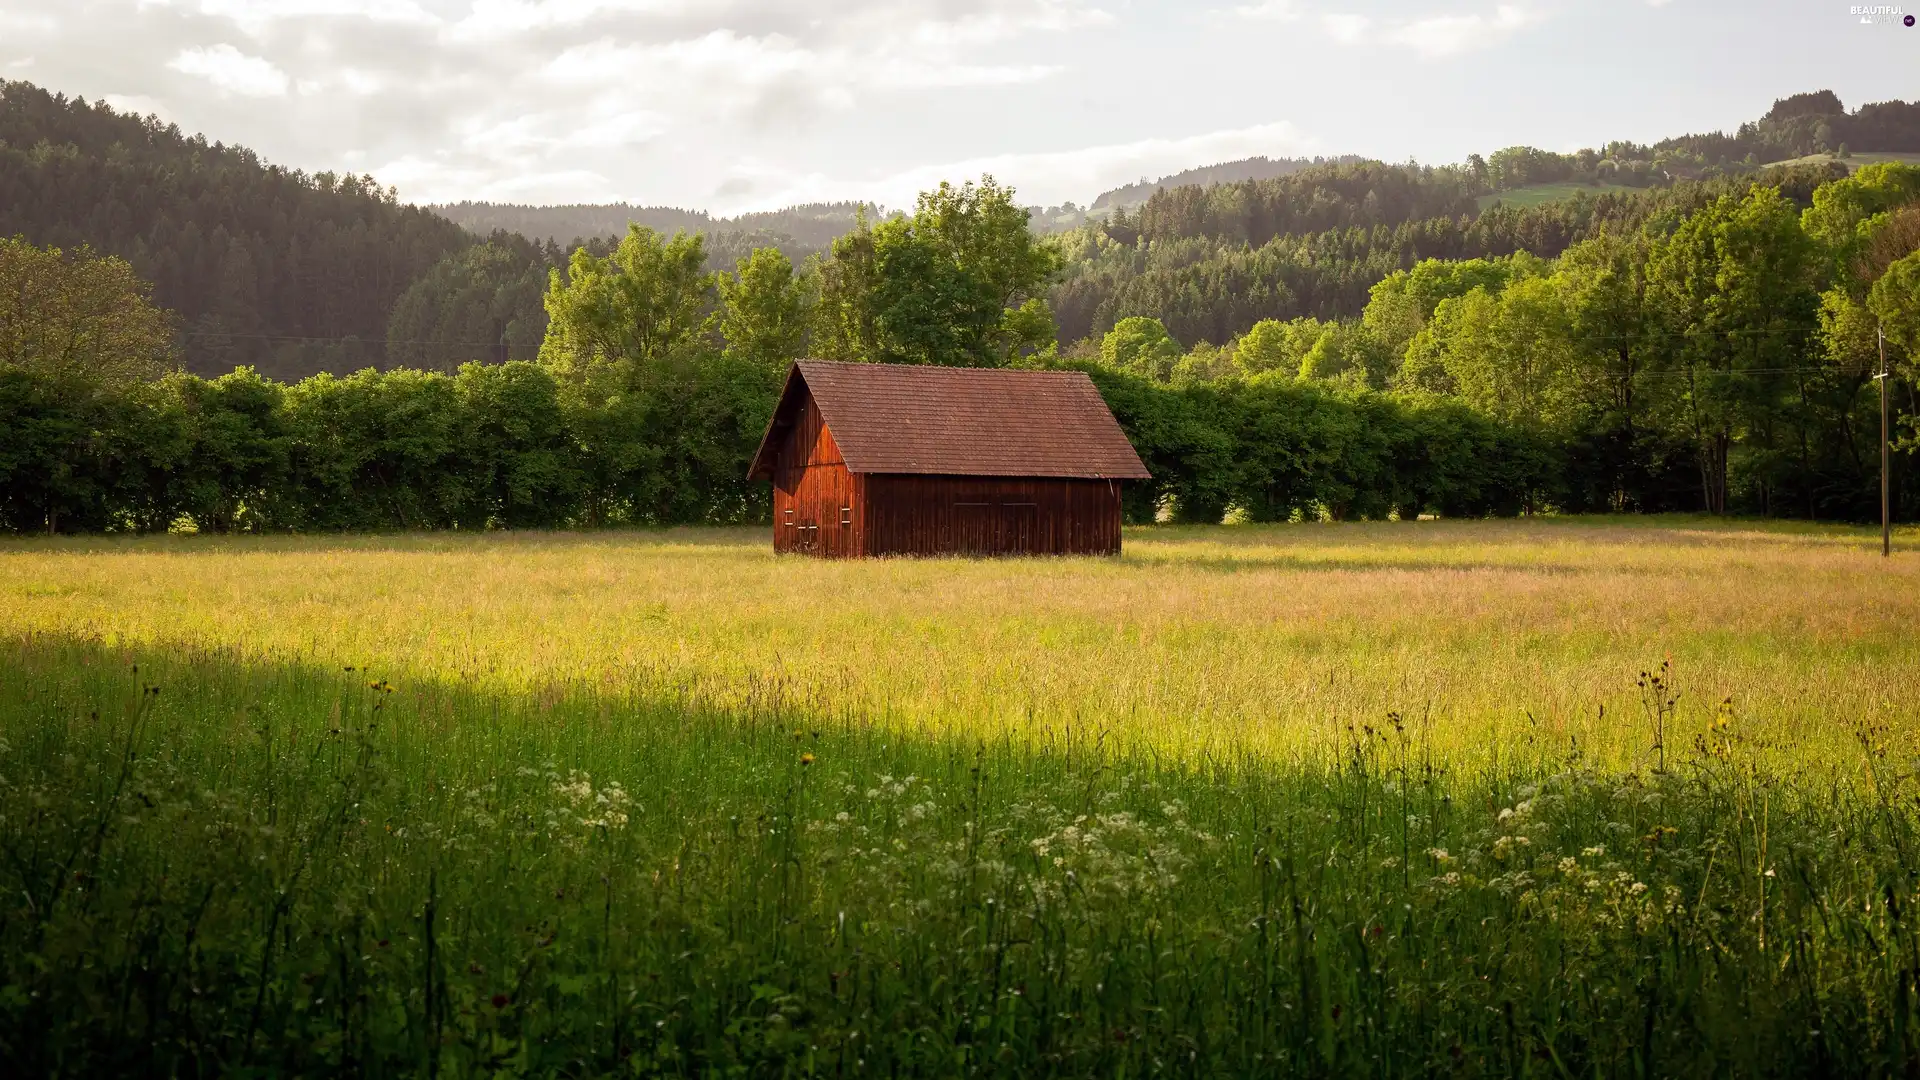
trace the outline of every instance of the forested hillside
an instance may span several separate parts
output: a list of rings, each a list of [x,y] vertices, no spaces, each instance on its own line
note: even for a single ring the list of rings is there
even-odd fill
[[[249,364],[278,379],[404,364],[448,371],[464,360],[533,359],[547,330],[546,280],[581,242],[596,257],[610,253],[629,224],[702,234],[708,269],[731,272],[757,249],[779,248],[810,291],[832,289],[828,248],[879,209],[855,203],[819,204],[729,218],[656,206],[535,207],[466,203],[429,210],[403,205],[367,177],[301,173],[160,123],[16,82],[0,84],[0,235],[71,249],[85,246],[124,257],[174,319],[179,356],[189,370],[212,374]],[[1101,219],[1072,204],[1028,214],[1032,231],[1048,235],[1055,267],[1028,321],[1051,319],[1052,334],[1070,355],[1087,355],[1095,340],[1128,317],[1157,318],[1180,342],[1226,344],[1262,320],[1358,318],[1375,283],[1424,259],[1495,257],[1522,251],[1549,258],[1583,239],[1685,214],[1759,176],[1804,206],[1818,182],[1844,171],[1842,163],[1769,171],[1760,162],[1824,151],[1835,155],[1920,149],[1920,104],[1888,101],[1847,112],[1833,93],[1822,91],[1778,100],[1764,117],[1728,134],[1687,135],[1646,146],[1622,142],[1565,155],[1516,146],[1448,167],[1256,158],[1197,169],[1103,195],[1117,210]],[[1503,192],[1577,191],[1572,199],[1500,201]]]
[[[706,235],[709,246],[723,255],[760,246],[777,246],[796,262],[825,249],[836,238],[851,229],[859,212],[878,217],[880,208],[856,202],[809,204],[727,218],[679,208],[632,206],[624,203],[539,206],[477,202],[465,202],[429,207],[480,237],[503,230],[539,241],[558,243],[624,235],[629,224],[638,224],[669,235],[681,231]]]
[[[73,249],[84,245],[125,258],[141,277],[153,283],[155,301],[176,314],[186,362],[195,370],[218,373],[246,363],[287,378],[322,370],[349,370],[384,361],[383,342],[394,303],[436,261],[473,243],[457,226],[425,210],[403,204],[367,176],[304,173],[267,164],[249,149],[231,147],[95,103],[59,96],[23,82],[0,82],[0,234]]]
[[[1807,166],[1728,175],[1643,190],[1606,192],[1533,206],[1475,207],[1476,186],[1468,168],[1365,164],[1320,166],[1279,179],[1159,191],[1134,213],[1124,211],[1059,237],[1065,267],[1049,295],[1063,344],[1103,334],[1124,317],[1159,318],[1183,343],[1224,343],[1262,319],[1358,317],[1374,283],[1425,258],[1458,259],[1528,252],[1548,258],[1600,232],[1631,230],[1654,218],[1682,216],[1718,196],[1758,180],[1779,186],[1791,198],[1805,205],[1817,184],[1847,173],[1842,166]]]
[[[1357,163],[1365,159],[1352,155],[1345,155],[1334,158],[1271,158],[1260,156],[1183,170],[1151,181],[1145,179],[1103,192],[1094,199],[1089,208],[1094,211],[1105,211],[1138,205],[1158,191],[1168,188],[1278,178],[1316,165]]]

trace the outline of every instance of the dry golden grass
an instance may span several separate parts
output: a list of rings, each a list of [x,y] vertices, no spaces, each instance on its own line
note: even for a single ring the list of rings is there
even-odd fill
[[[1571,745],[1614,764],[1631,764],[1650,744],[1636,676],[1671,655],[1682,692],[1680,742],[1729,694],[1744,732],[1810,763],[1851,758],[1853,725],[1873,720],[1910,739],[1920,695],[1920,554],[1880,559],[1876,534],[1854,529],[1628,520],[1443,522],[1136,530],[1119,560],[828,562],[772,556],[761,530],[393,537],[102,539],[12,542],[0,548],[0,634],[93,637],[139,649],[223,648],[260,661],[368,665],[396,680],[449,681],[505,693],[677,693],[721,706],[776,695],[809,712],[951,733],[1098,731],[1135,748],[1292,756],[1336,749],[1347,726],[1399,713],[1449,759],[1565,753]]]

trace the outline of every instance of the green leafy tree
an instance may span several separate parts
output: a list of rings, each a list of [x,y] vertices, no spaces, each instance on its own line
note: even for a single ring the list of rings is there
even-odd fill
[[[1038,317],[1046,311],[1043,291],[1063,262],[1057,248],[1036,239],[1030,226],[1028,211],[1015,202],[1013,188],[998,185],[990,175],[978,181],[955,186],[945,182],[919,196],[912,222],[916,234],[925,238],[979,287],[996,315],[986,345],[986,357],[995,363],[1038,350],[1053,342],[1052,320]]]
[[[1867,252],[1874,232],[1892,210],[1920,200],[1920,168],[1892,161],[1866,166],[1849,177],[1824,184],[1814,191],[1811,205],[1802,214],[1802,226],[1807,235],[1822,248],[1828,259],[1828,271],[1836,281],[1853,281],[1861,292],[1869,285],[1878,272],[1858,266],[1861,256]]]
[[[1170,381],[1175,367],[1184,351],[1156,318],[1132,317],[1121,321],[1101,339],[1100,358],[1108,368],[1138,375],[1162,383]]]
[[[461,508],[471,497],[471,479],[458,469],[461,410],[453,379],[442,374],[406,369],[385,373],[367,369],[341,379],[322,372],[285,390],[285,422],[294,444],[287,526],[316,531],[448,528],[458,523]]]
[[[1655,243],[1648,264],[1649,292],[1675,345],[1671,352],[1673,400],[1698,449],[1703,504],[1710,513],[1724,513],[1728,505],[1729,459],[1737,439],[1749,439],[1757,449],[1771,449],[1783,388],[1792,384],[1785,374],[1799,364],[1816,322],[1820,260],[1792,205],[1772,188],[1757,188],[1744,198],[1725,196],[1686,220],[1672,236]]]
[[[1914,382],[1920,375],[1920,251],[1893,262],[1874,284],[1866,307],[1887,335],[1894,356],[1902,360],[1907,381]]]
[[[552,270],[545,302],[550,322],[540,350],[540,361],[565,379],[581,379],[599,365],[614,365],[636,378],[639,369],[666,359],[687,346],[703,342],[711,330],[715,280],[707,268],[702,236],[680,233],[670,239],[635,224],[613,252],[600,258],[583,248],[574,253],[565,272]]]
[[[271,527],[287,515],[285,501],[294,445],[287,427],[284,386],[263,377],[251,368],[240,368],[216,379],[206,380],[183,373],[168,377],[161,389],[181,413],[189,447],[174,470],[172,480],[179,508],[203,531],[218,533]]]
[[[96,386],[121,387],[156,378],[173,366],[173,332],[168,314],[150,302],[151,289],[123,259],[97,256],[87,247],[67,254],[56,248],[40,248],[18,238],[0,240],[0,366]]]
[[[1482,286],[1441,304],[1430,329],[1456,393],[1471,406],[1504,422],[1551,427],[1569,427],[1582,401],[1578,386],[1580,374],[1574,362],[1568,314],[1559,290],[1547,279],[1533,278],[1510,285],[1496,295]]]
[[[1433,317],[1442,301],[1466,295],[1477,287],[1496,294],[1512,280],[1545,273],[1545,261],[1523,253],[1512,257],[1457,260],[1424,259],[1409,269],[1392,272],[1372,287],[1362,317],[1366,326],[1386,350],[1399,357]]]
[[[166,409],[150,383],[174,366],[171,317],[149,301],[150,289],[123,259],[97,256],[86,247],[69,253],[16,239],[0,239],[0,413],[0,487],[6,492],[0,516],[11,529],[55,532],[166,528],[173,515],[166,478],[186,444],[177,410]]]
[[[1236,365],[1244,374],[1255,375],[1273,371],[1294,371],[1298,369],[1300,359],[1319,337],[1321,324],[1310,317],[1284,321],[1269,318],[1257,322],[1234,343],[1233,358]]]
[[[832,242],[828,255],[814,264],[812,276],[817,283],[817,300],[810,323],[810,338],[813,354],[823,359],[853,362],[875,362],[881,359],[880,331],[875,307],[878,279],[876,237],[863,209],[856,216],[853,229]]]
[[[720,328],[728,353],[764,368],[783,372],[788,364],[803,353],[808,319],[807,284],[795,274],[791,260],[776,248],[756,248],[733,273],[720,275],[717,283],[723,306]]]
[[[495,365],[463,364],[452,381],[457,404],[452,468],[463,475],[459,501],[452,506],[451,523],[465,529],[554,527],[571,521],[577,512],[579,477],[560,399],[558,382],[544,367],[524,360]]]
[[[995,354],[993,335],[1004,316],[1004,309],[995,301],[989,282],[952,258],[950,251],[925,229],[906,219],[896,218],[882,223],[875,231],[875,283],[872,298],[879,359],[885,362],[963,366],[992,364],[1003,358]]]
[[[980,366],[1002,365],[1043,351],[1053,343],[1054,327],[1042,293],[1060,263],[1056,249],[1034,238],[1025,211],[1013,202],[1013,192],[988,178],[956,187],[946,184],[920,196],[913,216],[892,218],[868,228],[863,218],[852,233],[839,239],[819,272],[820,286],[814,336],[815,351],[830,359]]]
[[[1663,470],[1673,442],[1648,420],[1647,372],[1656,362],[1659,349],[1647,296],[1648,241],[1642,235],[1621,236],[1605,233],[1573,246],[1556,261],[1551,280],[1564,300],[1572,361],[1582,372],[1581,387],[1585,395],[1583,428],[1568,435],[1585,452],[1574,456],[1571,484],[1581,507],[1606,508],[1618,512],[1631,509]]]

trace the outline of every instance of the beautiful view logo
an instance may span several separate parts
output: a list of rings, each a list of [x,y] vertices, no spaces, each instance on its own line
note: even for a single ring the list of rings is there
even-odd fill
[[[1861,24],[1900,24],[1910,27],[1916,24],[1913,16],[1905,14],[1901,6],[1895,5],[1855,5],[1850,7],[1850,15],[1857,18]]]

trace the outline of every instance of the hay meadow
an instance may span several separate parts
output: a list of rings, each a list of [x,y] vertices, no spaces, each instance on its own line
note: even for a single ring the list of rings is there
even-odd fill
[[[1920,817],[1915,788],[1920,561],[1878,556],[1877,534],[1844,528],[1657,518],[1158,528],[1130,531],[1120,559],[829,563],[771,555],[759,530],[23,540],[0,545],[0,1031],[0,1058],[34,1074],[692,1075],[1897,1075],[1920,1065]]]

